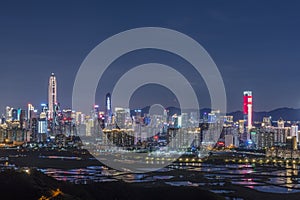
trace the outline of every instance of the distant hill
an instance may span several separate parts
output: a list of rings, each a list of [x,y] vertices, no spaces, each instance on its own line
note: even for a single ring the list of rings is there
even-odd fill
[[[254,111],[253,114],[253,120],[256,121],[262,121],[263,117],[267,117],[271,116],[273,121],[275,121],[281,118],[285,120],[296,121],[300,120],[300,109],[289,108],[287,107],[282,107],[284,108],[279,108],[269,111],[262,111],[258,112]],[[244,118],[243,116],[244,116],[242,111],[236,111],[232,112],[226,114],[228,115],[232,115],[233,116],[235,121]],[[176,107],[168,107],[167,110],[169,110],[169,115],[172,115],[176,113],[178,114],[182,113],[180,109]],[[200,112],[201,118],[205,112],[207,113],[211,111],[211,109],[209,108],[202,108]],[[145,113],[149,113],[149,110],[150,106],[148,106],[140,110],[142,110],[142,115]],[[134,112],[132,109],[131,114],[134,114]],[[192,110],[187,111],[190,112],[194,110]]]
[[[171,115],[177,114],[180,115],[181,113],[181,109],[176,107],[167,107],[166,110],[168,110],[168,114]],[[149,113],[150,106],[147,106],[141,109],[141,113],[142,117],[145,113]],[[205,109],[201,109],[200,114],[202,118],[204,112],[208,113],[211,112],[211,109],[209,108],[203,108]],[[195,110],[193,109],[190,109],[183,111],[188,113],[192,112],[195,112]],[[130,111],[131,115],[135,115],[135,110],[132,110]]]
[[[262,121],[263,117],[267,117],[271,116],[273,121],[275,121],[281,118],[285,120],[296,121],[300,120],[300,109],[297,109],[284,107],[282,108],[280,108],[269,111],[255,112],[254,110],[253,115],[253,120],[256,121]],[[241,111],[236,111],[234,112],[228,113],[228,115],[232,115],[234,118],[234,120],[243,119],[243,112]]]

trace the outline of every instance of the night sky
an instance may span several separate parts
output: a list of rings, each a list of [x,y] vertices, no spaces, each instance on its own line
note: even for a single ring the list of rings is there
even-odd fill
[[[24,108],[29,102],[38,107],[39,103],[47,102],[47,91],[48,79],[52,72],[56,73],[58,84],[58,98],[63,108],[71,107],[72,89],[76,74],[84,59],[94,47],[110,36],[129,29],[141,27],[163,27],[179,31],[191,37],[197,41],[206,49],[217,65],[224,80],[227,97],[228,111],[242,110],[242,94],[244,90],[253,90],[254,111],[266,111],[280,107],[300,108],[300,66],[300,3],[296,1],[146,1],[57,1],[31,1],[0,1],[0,92],[0,114],[7,105]],[[123,73],[131,67],[149,62],[157,62],[166,64],[182,70],[189,64],[170,53],[152,50],[144,50],[130,53],[115,61],[107,72],[105,78],[99,82],[96,103],[103,107],[105,94],[113,88],[112,83]],[[165,88],[155,85],[148,85],[136,91],[130,104],[138,108],[156,102],[163,96],[167,104],[176,106],[176,100],[173,94]],[[208,91],[202,79],[198,79],[190,72],[190,79],[196,90],[202,107],[209,107]]]

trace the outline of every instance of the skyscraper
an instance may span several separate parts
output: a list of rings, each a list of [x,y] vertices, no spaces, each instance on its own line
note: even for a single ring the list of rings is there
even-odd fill
[[[28,106],[27,117],[28,123],[30,121],[32,116],[32,111],[33,113],[34,109],[33,105],[29,103]]]
[[[57,102],[57,85],[56,78],[54,74],[55,73],[52,73],[49,80],[48,91],[48,118],[53,120],[55,116],[54,113],[55,113],[55,109]]]
[[[291,130],[290,134],[292,137],[296,137],[296,142],[298,142],[299,141],[298,136],[298,125],[295,124],[291,126]]]
[[[112,110],[111,105],[111,97],[110,93],[108,93],[106,94],[105,105],[105,118],[106,118],[105,120],[106,124],[110,124],[111,122],[112,112],[111,108]]]
[[[111,97],[110,93],[107,93],[106,95],[105,110],[105,111],[107,115],[111,115]]]
[[[252,126],[252,91],[244,91],[244,100],[243,98],[244,102],[243,107],[244,115],[245,119],[244,117],[245,122],[247,122],[247,126],[248,130],[250,130]]]

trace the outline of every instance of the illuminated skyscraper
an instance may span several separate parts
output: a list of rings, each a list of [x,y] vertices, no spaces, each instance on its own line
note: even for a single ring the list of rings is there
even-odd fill
[[[40,116],[37,122],[37,127],[38,131],[37,134],[37,138],[38,142],[44,142],[48,136],[47,133],[47,126],[46,113],[41,111]]]
[[[5,118],[6,116],[6,121],[12,121],[13,117],[12,114],[13,116],[13,108],[12,108],[8,106],[6,108],[6,114]]]
[[[107,115],[111,115],[111,97],[110,93],[107,93],[106,95],[106,99],[105,106],[106,110],[105,110]]]
[[[131,117],[130,116],[130,109],[128,108],[115,107],[115,117],[116,127],[121,129],[126,128],[127,128],[126,125],[127,127],[129,120],[130,122]]]
[[[106,124],[111,124],[112,111],[111,108],[111,97],[110,93],[108,93],[106,94],[105,105],[105,112]]]
[[[55,109],[57,102],[57,85],[56,78],[54,74],[55,73],[52,73],[49,80],[48,91],[48,109],[49,107],[48,114],[48,118],[50,119],[54,119],[55,115],[54,116],[55,110]]]
[[[244,120],[247,121],[247,127],[249,131],[252,127],[252,91],[244,91],[244,101],[243,106],[244,116],[245,116]]]
[[[28,122],[31,120],[32,114],[34,110],[34,106],[33,105],[29,103],[28,105],[27,118]]]
[[[298,125],[295,124],[291,126],[291,130],[290,134],[292,137],[296,137],[296,142],[300,141],[298,139]]]

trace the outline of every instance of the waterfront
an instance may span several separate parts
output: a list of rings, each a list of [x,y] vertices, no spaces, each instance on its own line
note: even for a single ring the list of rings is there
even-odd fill
[[[236,191],[230,189],[232,185],[240,186],[254,190],[267,193],[272,193],[287,194],[300,192],[300,179],[298,175],[299,166],[293,169],[293,166],[280,167],[271,165],[263,166],[259,166],[243,164],[237,164],[217,165],[202,163],[174,163],[174,164],[155,172],[143,174],[135,174],[117,171],[112,169],[108,169],[102,166],[89,166],[85,168],[81,168],[65,170],[59,169],[40,169],[40,171],[60,181],[66,181],[78,184],[89,184],[97,182],[107,182],[122,181],[126,183],[147,183],[160,181],[172,186],[182,186],[201,187],[213,192],[220,193],[225,196],[229,194],[233,195],[237,195]]]
[[[287,195],[293,199],[300,193],[300,178],[298,174],[300,168],[297,162],[289,161],[288,163],[272,162],[265,163],[255,162],[250,163],[251,158],[244,158],[240,164],[239,160],[233,161],[224,157],[223,161],[212,163],[211,161],[219,157],[213,156],[206,160],[201,160],[193,158],[182,158],[171,164],[159,170],[147,173],[141,173],[121,172],[105,166],[84,151],[78,152],[41,150],[36,151],[14,150],[0,149],[2,170],[8,168],[27,173],[31,171],[36,170],[62,183],[69,183],[73,185],[91,185],[98,184],[102,185],[109,184],[125,184],[129,187],[135,185],[139,187],[154,187],[159,186],[181,188],[181,186],[191,188],[198,188],[224,198],[229,199],[239,198],[242,199],[249,199],[249,194],[254,193],[260,198],[271,196],[278,198],[282,195]],[[146,171],[151,171],[153,164],[150,162]],[[7,157],[3,156],[5,152],[10,154]],[[156,160],[153,162],[162,162]],[[263,158],[256,158],[258,160]]]

